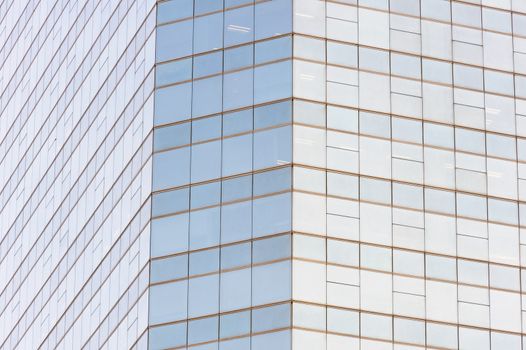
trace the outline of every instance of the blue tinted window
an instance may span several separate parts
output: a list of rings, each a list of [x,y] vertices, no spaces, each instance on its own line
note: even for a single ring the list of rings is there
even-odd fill
[[[259,107],[254,110],[254,119],[255,129],[258,129],[286,123],[290,123],[292,119],[292,105],[290,101],[284,101],[286,102],[277,103],[263,106]]]
[[[282,232],[290,231],[291,227],[291,197],[290,193],[283,194],[267,197],[257,199],[253,201],[253,237],[260,237]]]
[[[193,88],[193,94],[192,113],[194,117],[218,113],[222,112],[222,84],[223,76],[215,76],[208,78],[194,81]]]
[[[250,349],[251,347],[251,337],[243,337],[243,338],[224,340],[221,341],[221,350],[243,350]]]
[[[190,239],[190,247],[192,250],[214,246],[219,244],[220,220],[220,210],[218,206],[213,208],[199,210],[191,212]]]
[[[188,311],[189,317],[197,317],[209,314],[213,314],[219,312],[219,274],[193,278],[189,280],[189,290]],[[214,331],[217,332],[217,327]]]
[[[231,138],[223,139],[223,157],[222,161],[223,165],[222,168],[223,176],[228,176],[230,175],[248,172],[252,170],[252,140],[253,136],[250,134]]]
[[[277,192],[289,189],[291,188],[292,179],[291,178],[291,167],[276,170],[259,173],[254,175],[254,196],[258,196],[274,192]]]
[[[249,239],[252,237],[252,201],[246,201],[239,203],[224,205],[221,212],[221,243],[227,243]]]
[[[155,260],[151,261],[151,274],[150,279],[151,283],[161,282],[164,281],[182,278],[188,276],[188,257],[185,253],[185,255],[180,255],[173,257]]]
[[[253,336],[251,344],[251,350],[265,350],[269,349],[276,350],[289,350],[291,347],[291,332],[288,330],[284,331],[276,332]]]
[[[290,126],[284,127],[258,132],[254,134],[254,169],[258,169],[291,163],[291,130]]]
[[[200,53],[222,48],[223,44],[223,13],[215,13],[207,16],[195,18],[194,23],[194,53]]]
[[[255,46],[255,64],[259,64],[279,59],[288,58],[292,56],[292,38],[289,36],[285,37],[279,38],[278,39],[270,40],[258,43]]]
[[[290,97],[292,92],[292,65],[291,61],[285,61],[272,64],[256,67],[254,73],[254,103],[257,104],[274,100]]]
[[[223,52],[219,51],[193,57],[194,59],[194,78],[198,78],[215,74],[222,72],[223,66]]]
[[[224,247],[221,250],[221,269],[229,269],[237,267],[246,266],[251,264],[251,243],[243,243]]]
[[[245,70],[229,73],[224,75],[224,101],[223,110],[230,110],[251,105],[253,104],[253,69],[245,69]]]
[[[244,176],[226,180],[223,181],[222,192],[222,201],[227,202],[244,198],[250,198],[252,195],[252,175]]]
[[[197,275],[204,274],[217,271],[219,270],[219,249],[215,249],[207,250],[196,252],[190,254],[190,275]]]
[[[235,313],[222,315],[220,321],[220,338],[226,338],[250,333],[250,311],[244,311]]]
[[[195,120],[192,123],[192,142],[199,142],[221,137],[221,116],[217,115],[219,116],[215,116],[203,119]]]
[[[251,304],[251,268],[221,273],[221,291],[220,295],[221,299],[221,311],[229,311],[249,307]]]
[[[250,3],[254,3],[254,0],[225,0],[225,8],[235,7],[241,5]]]
[[[285,236],[272,237],[272,238],[254,241],[253,246],[253,263],[259,263],[285,258],[291,256],[291,248],[290,235],[283,235]]]
[[[230,10],[225,12],[225,46],[237,45],[248,42],[253,41],[254,32],[253,31],[254,6],[248,6]]]
[[[292,0],[272,0],[256,4],[255,9],[255,36],[256,40],[279,35],[286,33],[290,33],[292,30]]]
[[[164,192],[158,193],[153,195],[152,208],[152,215],[155,216],[164,215],[172,213],[185,211],[189,209],[189,188],[184,188],[173,191]]]
[[[193,0],[173,0],[169,1],[163,2],[158,3],[157,16],[157,23],[159,24],[189,17],[192,17],[193,13]]]
[[[216,141],[195,145],[192,146],[192,157],[191,170],[192,174],[191,176],[192,182],[199,182],[219,178],[221,174],[221,141]]]
[[[172,187],[180,186],[189,183],[190,167],[190,149],[187,147],[173,150],[155,154],[153,160],[153,190],[155,191]]]
[[[151,235],[151,253],[152,257],[158,257],[177,253],[188,250],[188,238],[189,218],[188,213],[162,218],[152,220]]]
[[[212,183],[196,186],[191,187],[191,207],[192,209],[204,207],[214,205],[220,203],[221,183],[219,182],[214,182]]]
[[[191,20],[180,22],[157,27],[156,54],[156,61],[160,62],[169,60],[190,55],[192,54],[193,25]]]
[[[223,8],[223,0],[195,0],[195,11],[196,15],[199,15],[216,11],[222,10]]]
[[[185,83],[156,90],[155,95],[155,125],[159,125],[178,121],[190,118],[191,112],[191,107],[192,83]]]
[[[225,114],[224,113],[223,120],[223,135],[226,136],[239,133],[248,131],[253,129],[253,109],[246,109],[241,111]]]
[[[149,349],[159,350],[181,346],[186,344],[186,323],[179,323],[170,325],[152,328],[150,329],[149,338],[148,336],[149,344]]]
[[[156,67],[156,85],[158,86],[170,84],[182,81],[189,80],[192,78],[192,60],[188,58],[172,62],[161,64]]]
[[[290,299],[291,295],[291,265],[290,261],[286,261],[268,265],[256,266],[253,269],[253,281],[252,285],[253,299],[253,305],[261,305]],[[283,322],[286,320],[274,320]]]
[[[289,327],[290,325],[290,315],[291,311],[290,308],[290,304],[283,304],[270,307],[255,309],[253,310],[252,325],[252,332],[260,332],[267,331],[275,329]]]
[[[150,287],[150,324],[155,324],[169,322],[183,319],[187,317],[187,281],[180,281],[172,283],[158,285]]]
[[[225,65],[224,70],[228,71],[245,67],[253,66],[253,46],[251,43],[250,45],[246,45],[239,47],[228,49],[224,51],[225,59]]]
[[[215,317],[206,318],[192,321],[188,322],[188,343],[191,344],[199,343],[213,340],[218,338],[218,324],[219,320],[217,316]]]
[[[161,150],[175,147],[190,144],[190,123],[185,123],[181,124],[159,128],[154,129],[154,150],[158,151]]]

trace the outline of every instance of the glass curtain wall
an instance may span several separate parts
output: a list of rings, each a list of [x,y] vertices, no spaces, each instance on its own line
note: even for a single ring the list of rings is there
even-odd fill
[[[524,237],[526,211],[526,4],[516,0],[356,0],[334,1],[310,0],[225,1],[174,0],[158,2],[153,177],[149,338],[150,348],[346,350],[351,349],[524,349],[526,307],[523,303],[526,244]]]
[[[179,348],[208,349],[291,349],[291,321],[292,129],[292,1],[286,0],[257,2],[242,0],[173,0],[158,3],[157,28],[152,211],[149,334],[149,349]]]

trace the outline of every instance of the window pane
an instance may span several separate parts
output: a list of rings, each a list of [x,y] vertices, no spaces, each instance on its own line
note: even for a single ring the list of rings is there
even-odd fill
[[[244,176],[226,180],[223,181],[222,192],[222,201],[227,202],[237,200],[243,198],[247,198],[251,197],[252,193],[252,175]]]
[[[218,207],[208,209],[195,211],[190,214],[191,219],[190,232],[190,250],[198,249],[217,245],[219,243],[220,211]]]
[[[156,69],[156,86],[159,86],[178,82],[192,79],[192,62],[190,58],[185,59],[167,63],[158,65]]]
[[[251,105],[253,102],[253,70],[251,69],[244,70],[224,75],[224,101],[223,110],[229,110]]]
[[[154,149],[156,151],[175,147],[184,145],[188,145],[190,142],[190,123],[181,124],[160,128],[154,129]]]
[[[192,143],[200,142],[212,139],[221,137],[221,116],[217,116],[209,117],[204,119],[194,120],[192,123]]]
[[[157,27],[156,54],[156,61],[160,62],[181,57],[187,56],[192,54],[193,25],[192,20],[186,20],[188,21],[178,22],[173,24]]]
[[[255,68],[254,85],[254,103],[257,104],[274,100],[290,97],[292,92],[292,65],[290,60],[282,62],[266,65]]]
[[[154,191],[187,184],[189,182],[190,152],[189,147],[182,148],[155,154],[153,161],[153,189]]]
[[[292,0],[273,0],[257,4],[255,5],[255,11],[256,40],[279,35],[291,32],[292,28]]]
[[[155,324],[169,322],[187,318],[187,280],[173,283],[157,285],[150,288],[150,315],[149,319],[151,324]]]
[[[194,56],[194,73],[193,71],[194,79],[199,78],[219,73],[223,70],[223,53],[220,51],[201,55]]]
[[[241,111],[225,114],[223,118],[223,135],[226,136],[243,132],[249,131],[253,129],[253,109],[246,109]]]
[[[277,192],[285,190],[290,189],[292,184],[291,171],[291,167],[259,173],[254,175],[254,196],[259,196],[270,193]]]
[[[222,107],[222,76],[217,76],[209,78],[194,81],[193,88],[193,92],[192,115],[195,117],[222,112],[221,111]]]
[[[155,95],[155,125],[159,125],[187,119],[191,116],[192,84],[190,83],[185,83],[156,90]]]
[[[221,141],[215,141],[213,142],[205,143],[192,146],[192,182],[198,182],[218,178],[220,177],[221,167]]]
[[[218,324],[219,320],[218,317],[209,317],[211,318],[206,318],[192,321],[188,323],[188,343],[191,344],[199,343],[213,340],[218,338]]]
[[[179,323],[177,324],[158,327],[152,328],[151,327],[148,339],[149,339],[149,349],[164,349],[176,347],[186,344],[186,323]]]
[[[151,283],[159,282],[186,277],[188,274],[188,256],[185,254],[163,259],[153,260],[151,264],[151,274],[150,279]]]
[[[253,268],[253,280],[252,284],[253,296],[253,305],[261,305],[290,299],[291,295],[291,265],[290,261],[286,261],[268,265],[258,266]]]
[[[254,7],[252,6],[248,6],[224,12],[225,14],[225,46],[230,46],[248,42],[253,40],[253,23],[254,13],[253,15]]]
[[[151,253],[152,257],[158,257],[181,252],[188,250],[188,239],[189,217],[187,213],[174,216],[152,220],[151,237]]]
[[[152,211],[152,216],[157,216],[189,210],[189,188],[183,188],[178,190],[166,192],[158,193],[153,196]]]
[[[224,51],[225,59],[225,63],[224,70],[228,71],[245,67],[253,66],[253,59],[254,49],[253,44],[249,44],[244,46],[228,49]]]
[[[193,0],[170,0],[172,1],[161,2],[158,4],[157,15],[157,24],[159,24],[189,17],[193,16]]]
[[[276,103],[259,107],[254,110],[254,128],[257,129],[264,128],[281,124],[288,123],[292,122],[292,105],[290,101],[284,101],[286,102]]]
[[[227,176],[235,174],[247,172],[252,170],[252,135],[243,135],[237,137],[225,139],[223,141],[223,176]]]
[[[259,64],[272,61],[290,57],[292,56],[292,37],[287,36],[282,38],[261,42],[255,44],[255,64]]]
[[[258,169],[291,163],[291,130],[290,126],[254,133],[254,169]]]
[[[269,235],[276,233],[289,231],[291,226],[291,196],[289,192],[281,195],[266,197],[254,200],[253,205],[253,217],[254,237],[259,237]]]
[[[221,224],[221,239],[222,243],[228,243],[243,240],[250,239],[252,235],[252,201],[245,201],[247,202],[242,202],[223,206],[221,213],[222,217]]]
[[[250,333],[250,311],[241,312],[230,314],[222,315],[220,321],[220,337],[223,338],[237,336]]]
[[[223,13],[217,13],[211,15],[195,18],[194,23],[194,53],[199,53],[218,49],[222,47],[223,35]]]

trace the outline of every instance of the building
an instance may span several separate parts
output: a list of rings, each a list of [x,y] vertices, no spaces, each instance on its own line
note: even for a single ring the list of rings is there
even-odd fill
[[[129,348],[136,345],[145,349],[146,337],[139,341],[148,324],[149,238],[152,167],[152,138],[156,16],[154,0],[21,1],[6,0],[0,4],[0,106],[0,349],[32,349]]]
[[[0,5],[0,239],[0,349],[178,349],[217,350],[526,349],[526,304],[522,301],[526,286],[526,4],[523,0],[178,0],[24,1],[4,0]]]

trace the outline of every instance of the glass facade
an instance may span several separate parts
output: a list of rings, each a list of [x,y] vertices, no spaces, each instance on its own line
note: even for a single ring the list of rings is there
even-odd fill
[[[100,349],[293,350],[451,349],[476,350],[526,349],[526,37],[526,1],[520,0],[33,0],[0,2],[0,317],[0,349]]]
[[[526,306],[524,302],[526,250],[524,231],[526,217],[524,168],[526,105],[526,2],[506,0],[393,0],[327,1],[295,0],[293,6],[293,176],[292,349],[308,349],[525,349]]]
[[[0,349],[89,349],[146,348],[148,320],[149,248],[151,206],[154,88],[156,6],[153,0],[80,0],[4,0],[0,6]]]
[[[175,0],[158,3],[157,24],[154,134],[149,333],[149,349],[183,348],[202,349],[290,349],[292,338],[291,324],[292,310],[292,207],[293,71],[292,2],[287,0],[257,2],[244,0],[208,1]]]

